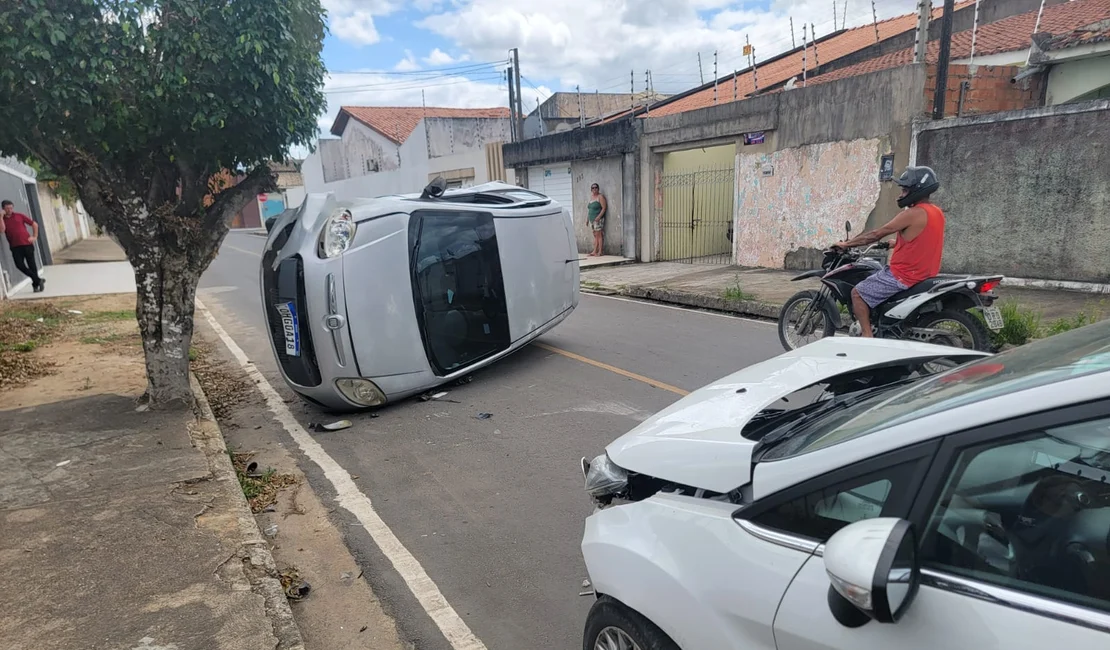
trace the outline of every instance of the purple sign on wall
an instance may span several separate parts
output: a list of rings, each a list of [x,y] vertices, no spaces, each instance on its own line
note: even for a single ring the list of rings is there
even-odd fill
[[[746,145],[763,144],[765,141],[765,132],[756,132],[752,133],[748,133],[744,135],[744,144]]]

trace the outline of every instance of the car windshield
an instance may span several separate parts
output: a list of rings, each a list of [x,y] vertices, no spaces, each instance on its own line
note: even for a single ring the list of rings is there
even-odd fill
[[[913,420],[1006,394],[1039,387],[1068,379],[1110,370],[1110,319],[975,361],[938,375],[915,382],[907,388],[879,393],[854,407],[836,412],[804,431],[782,448],[770,450],[766,460],[807,453]]]

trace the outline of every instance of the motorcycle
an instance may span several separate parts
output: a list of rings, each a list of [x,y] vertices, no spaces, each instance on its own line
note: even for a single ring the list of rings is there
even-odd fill
[[[876,338],[911,340],[989,352],[993,348],[988,330],[997,332],[1004,326],[1000,310],[993,305],[997,298],[993,291],[1004,279],[999,275],[977,276],[939,276],[925,280],[893,296],[871,310],[872,331]],[[833,336],[842,325],[842,313],[849,318],[848,335],[861,336],[862,329],[854,313],[851,292],[856,285],[885,267],[872,251],[889,249],[889,243],[881,242],[866,247],[847,250],[831,249],[825,251],[821,269],[810,271],[794,277],[792,282],[819,276],[823,286],[818,290],[803,290],[791,297],[781,308],[778,324],[780,342],[788,352],[819,338]],[[846,222],[846,230],[850,237],[851,225]]]

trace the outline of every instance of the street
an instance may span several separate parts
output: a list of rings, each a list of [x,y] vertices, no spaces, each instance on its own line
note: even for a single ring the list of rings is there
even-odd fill
[[[311,434],[315,442],[351,476],[394,536],[415,559],[465,625],[487,648],[573,648],[581,646],[582,624],[592,599],[578,596],[585,571],[579,548],[583,520],[593,509],[583,490],[578,460],[601,453],[605,445],[684,394],[733,371],[781,352],[773,324],[583,293],[580,305],[571,317],[536,344],[476,374],[472,383],[445,387],[446,398],[430,401],[409,400],[369,415],[347,416],[355,423],[347,430]],[[292,396],[279,376],[267,338],[258,289],[258,267],[264,236],[232,231],[201,281],[198,297],[220,325],[283,398]],[[420,639],[419,648],[474,647],[448,641],[418,593],[424,589],[393,568],[397,557],[388,555],[346,509],[336,507],[332,518],[377,594],[407,639]],[[317,464],[298,454],[298,464],[323,502],[334,503],[336,488]],[[329,417],[296,401],[288,405],[302,427]],[[263,427],[292,450],[297,446],[277,423]],[[489,419],[477,419],[479,411],[493,414]]]

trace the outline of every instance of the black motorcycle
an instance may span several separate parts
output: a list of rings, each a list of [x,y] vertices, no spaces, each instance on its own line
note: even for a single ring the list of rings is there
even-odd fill
[[[923,281],[893,296],[871,310],[872,332],[878,338],[911,340],[989,352],[992,346],[988,330],[999,331],[1003,325],[1001,311],[993,305],[997,297],[991,292],[1003,281],[1002,275],[984,276],[940,276]],[[874,251],[890,248],[886,242],[848,250],[830,249],[825,251],[821,269],[810,271],[794,277],[793,281],[819,277],[823,286],[818,290],[803,290],[791,297],[780,310],[778,329],[781,344],[789,351],[823,337],[833,336],[842,325],[842,316],[849,318],[848,335],[860,336],[862,329],[854,313],[851,295],[852,289],[863,280],[884,268],[884,262],[875,258]],[[850,236],[851,225],[845,224]]]

